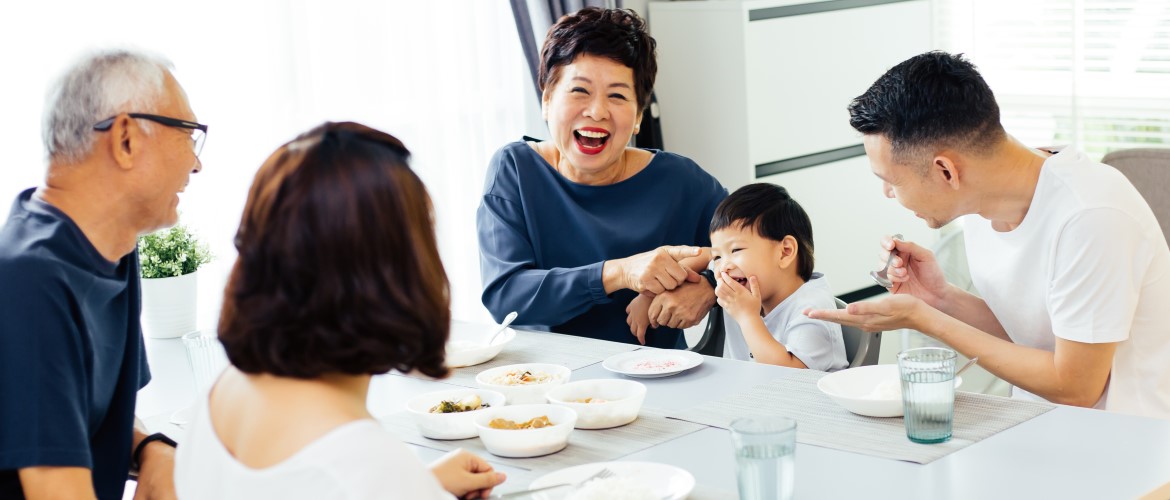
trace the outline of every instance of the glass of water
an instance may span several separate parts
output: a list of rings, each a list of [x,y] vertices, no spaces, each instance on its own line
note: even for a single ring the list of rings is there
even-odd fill
[[[226,366],[228,361],[224,349],[214,332],[196,331],[184,335],[182,339],[192,370],[195,391],[197,398],[205,396],[219,374]]]
[[[792,500],[794,491],[796,430],[796,421],[790,418],[774,416],[770,417],[754,417],[735,419],[729,426],[736,456],[739,497],[744,500]]]
[[[954,377],[957,355],[952,349],[934,347],[926,347],[904,351],[898,354],[898,360],[901,382],[904,413],[904,423],[908,438],[913,442],[928,444],[945,442],[951,439],[954,410]]]

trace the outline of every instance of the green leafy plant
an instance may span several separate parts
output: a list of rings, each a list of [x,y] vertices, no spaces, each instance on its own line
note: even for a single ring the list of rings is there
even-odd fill
[[[183,224],[178,224],[171,228],[140,237],[138,243],[142,278],[156,278],[175,277],[193,273],[202,265],[211,261],[211,255],[206,244],[202,243]]]

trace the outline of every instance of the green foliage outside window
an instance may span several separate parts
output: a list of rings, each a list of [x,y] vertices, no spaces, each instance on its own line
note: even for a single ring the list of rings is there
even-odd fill
[[[138,247],[142,278],[154,278],[175,277],[193,273],[202,265],[211,261],[211,255],[206,244],[199,242],[186,226],[179,224],[171,228],[138,238]]]

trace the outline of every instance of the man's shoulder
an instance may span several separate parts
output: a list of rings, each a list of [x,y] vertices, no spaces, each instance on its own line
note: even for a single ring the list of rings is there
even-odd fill
[[[8,224],[0,231],[0,273],[34,274],[50,271],[60,270],[62,263],[68,259],[68,255],[72,254],[69,239],[64,237],[59,227],[41,221],[28,219],[10,219]]]
[[[0,283],[4,283],[7,289],[24,290],[33,285],[44,287],[64,282],[69,270],[77,268],[77,258],[81,251],[76,242],[76,238],[60,223],[35,214],[22,214],[18,217],[12,217],[0,231]]]
[[[1042,181],[1047,184],[1045,193],[1038,188],[1038,193],[1052,197],[1066,199],[1070,208],[1081,209],[1115,206],[1123,207],[1129,203],[1142,200],[1141,196],[1126,176],[1115,168],[1097,161],[1078,151],[1064,151],[1050,158],[1045,167],[1049,175],[1042,175]]]

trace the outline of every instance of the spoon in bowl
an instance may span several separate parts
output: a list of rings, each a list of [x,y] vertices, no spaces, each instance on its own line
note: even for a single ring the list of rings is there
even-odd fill
[[[509,313],[501,324],[498,330],[496,331],[485,345],[489,346],[493,344],[499,335],[501,335],[516,318],[519,314],[515,311]]]
[[[887,289],[891,288],[893,284],[891,280],[889,280],[887,273],[894,257],[896,254],[894,250],[891,250],[888,257],[885,267],[879,271],[871,271],[870,274],[871,278],[880,286]],[[903,236],[900,234],[895,234],[890,238],[893,240],[902,240]]]

